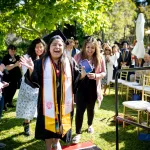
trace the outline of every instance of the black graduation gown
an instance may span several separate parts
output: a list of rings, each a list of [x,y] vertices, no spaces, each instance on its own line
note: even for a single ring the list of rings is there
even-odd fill
[[[38,113],[36,125],[35,134],[35,138],[37,139],[41,139],[43,140],[51,138],[62,138],[62,135],[60,135],[56,133],[54,133],[45,129],[45,124],[43,112],[42,95],[43,84],[42,83],[43,79],[42,74],[42,59],[38,60],[37,59],[34,63],[34,70],[30,78],[29,75],[29,70],[25,75],[25,82],[31,86],[34,87],[38,87],[39,89],[38,103],[37,107]],[[74,94],[78,85],[80,76],[81,76],[79,67],[77,65],[74,60],[71,61],[72,75],[73,90]],[[65,137],[62,139],[66,142],[70,142],[71,140],[71,130],[69,130]],[[61,96],[60,87],[62,86],[59,86],[57,90],[57,100],[59,106]],[[71,113],[72,115],[73,118],[73,113]]]

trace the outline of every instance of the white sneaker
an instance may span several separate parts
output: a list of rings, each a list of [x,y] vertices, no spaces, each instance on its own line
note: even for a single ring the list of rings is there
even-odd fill
[[[72,143],[76,144],[79,143],[81,138],[81,134],[77,134],[72,140]]]
[[[88,133],[92,133],[90,134],[94,133],[94,130],[92,126],[91,125],[88,129]]]
[[[62,150],[60,143],[61,142],[57,142],[57,143],[52,146],[54,146],[54,150]]]

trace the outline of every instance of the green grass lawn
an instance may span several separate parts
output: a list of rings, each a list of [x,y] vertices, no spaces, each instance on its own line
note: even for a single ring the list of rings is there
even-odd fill
[[[90,141],[94,143],[103,150],[114,150],[116,149],[115,140],[115,124],[110,120],[107,122],[108,119],[114,115],[115,105],[115,100],[114,93],[110,93],[112,94],[105,97],[104,97],[101,108],[100,109],[96,108],[98,107],[96,104],[95,111],[95,116],[94,120],[93,125],[95,131],[92,135],[88,133],[87,132],[87,119],[86,114],[85,114],[83,126],[82,131],[83,131],[82,135],[81,142]],[[36,140],[34,137],[34,131],[36,119],[31,122],[31,136],[29,137],[24,136],[23,131],[23,125],[22,127],[23,120],[21,119],[16,119],[15,116],[15,109],[10,109],[10,107],[8,111],[3,113],[3,117],[1,121],[0,122],[0,141],[7,144],[6,148],[3,149],[8,150],[45,150],[45,145],[43,141]],[[120,150],[150,150],[150,142],[143,141],[139,141],[137,137],[136,127],[129,125],[124,130],[120,124],[119,129],[119,146]],[[75,124],[73,120],[73,137],[75,134]],[[122,112],[121,101],[120,99],[119,104],[120,102],[119,112]],[[14,98],[14,101],[16,101],[17,97],[17,92]]]

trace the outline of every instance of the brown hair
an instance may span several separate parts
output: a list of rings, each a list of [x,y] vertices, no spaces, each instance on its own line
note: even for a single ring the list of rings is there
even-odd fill
[[[101,61],[102,59],[102,55],[101,57],[100,51],[97,40],[96,39],[92,37],[88,37],[84,42],[81,53],[81,59],[83,60],[84,59],[88,59],[88,57],[86,53],[86,46],[88,43],[92,43],[95,47],[95,51],[93,55],[93,62],[96,69],[99,65],[100,66]]]
[[[112,55],[112,50],[110,46],[107,46],[104,50],[104,55],[106,55],[106,50],[109,50],[110,51],[110,55]]]
[[[113,49],[116,48],[117,48],[117,49],[119,53],[119,49],[118,45],[114,44],[112,47],[112,52],[113,54]]]

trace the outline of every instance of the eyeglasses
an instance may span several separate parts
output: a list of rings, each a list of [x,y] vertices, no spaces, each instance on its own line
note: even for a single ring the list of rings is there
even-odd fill
[[[110,49],[105,49],[105,51],[110,51]]]

